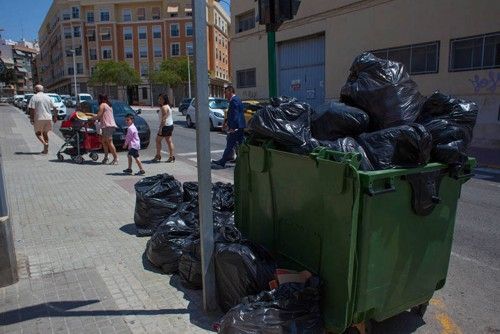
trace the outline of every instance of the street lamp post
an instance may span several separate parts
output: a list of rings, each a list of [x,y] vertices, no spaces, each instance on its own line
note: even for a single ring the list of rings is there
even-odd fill
[[[190,70],[190,60],[189,51],[188,49],[187,58],[188,75],[188,96],[190,99],[192,95],[191,92],[191,87]]]
[[[76,50],[74,49],[70,49],[72,50],[68,50],[72,53],[73,63],[73,72],[74,86],[75,100],[77,97],[77,88],[76,71],[76,60],[75,56],[76,54]]]

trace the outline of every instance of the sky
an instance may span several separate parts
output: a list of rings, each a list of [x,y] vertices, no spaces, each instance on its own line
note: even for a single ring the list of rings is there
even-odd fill
[[[53,0],[0,0],[0,29],[4,29],[4,31],[0,31],[2,38],[11,39],[17,41],[23,38],[27,40],[33,40],[37,39],[39,28]],[[229,14],[229,6],[230,0],[222,0],[221,4]]]

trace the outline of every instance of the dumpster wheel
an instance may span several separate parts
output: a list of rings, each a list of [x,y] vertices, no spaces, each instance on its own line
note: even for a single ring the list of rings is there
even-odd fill
[[[344,334],[371,334],[372,332],[372,323],[369,319],[368,321],[362,322],[363,323],[354,324],[343,333]]]
[[[427,308],[429,304],[429,302],[427,302],[413,307],[411,308],[411,312],[421,317],[423,317],[425,314],[427,310]]]

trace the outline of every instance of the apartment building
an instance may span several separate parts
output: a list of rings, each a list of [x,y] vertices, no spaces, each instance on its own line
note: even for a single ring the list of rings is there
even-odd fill
[[[500,147],[500,21],[498,17],[500,2],[496,0],[455,0],[451,1],[431,0],[339,0],[331,1],[310,0],[302,1],[295,19],[284,23],[276,34],[276,49],[278,93],[296,97],[315,106],[328,99],[338,98],[340,90],[347,78],[352,60],[363,51],[371,51],[379,57],[392,59],[404,63],[423,94],[428,95],[437,90],[476,101],[480,107],[480,111],[474,133],[474,146],[479,147]],[[232,1],[231,8],[233,27],[231,35],[232,76],[239,94],[245,98],[268,98],[267,40],[265,27],[257,24],[258,4],[252,0]]]
[[[38,44],[29,42],[24,40],[17,42],[12,42],[6,43],[5,40],[0,42],[0,60],[5,67],[14,69],[15,73],[15,79],[14,83],[8,85],[1,90],[7,95],[31,93],[33,91],[34,81],[33,79],[36,71],[35,66],[35,59],[39,51]]]
[[[39,31],[41,51],[40,60],[40,73],[43,84],[50,90],[73,95],[73,74],[76,73],[77,87],[79,92],[91,92],[98,89],[87,84],[97,63],[104,60],[127,61],[140,75],[143,81],[140,85],[127,88],[130,103],[149,104],[153,101],[153,96],[162,91],[165,87],[156,87],[148,82],[148,73],[153,69],[157,69],[163,60],[170,57],[194,56],[191,0],[169,1],[165,0],[147,1],[115,0],[54,0]],[[209,70],[211,74],[210,90],[213,95],[220,95],[224,86],[229,80],[229,36],[230,18],[219,4],[213,0],[207,0],[207,53],[209,57]],[[115,98],[123,98],[126,94],[111,86],[111,95]],[[176,99],[183,98],[184,90],[177,90]]]

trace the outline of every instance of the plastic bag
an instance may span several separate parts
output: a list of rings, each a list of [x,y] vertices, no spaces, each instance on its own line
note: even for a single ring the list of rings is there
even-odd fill
[[[183,194],[184,202],[189,202],[193,200],[197,200],[198,198],[198,182],[184,182],[183,185]]]
[[[248,127],[251,133],[261,138],[268,139],[273,139],[280,148],[293,153],[302,154],[310,153],[319,144],[311,136],[310,124],[311,108],[307,103],[302,103],[293,98],[283,97],[271,98],[271,104],[264,107],[256,112],[250,121]]]
[[[318,107],[312,115],[311,122],[311,130],[313,137],[320,141],[323,140],[334,140],[342,137],[351,136],[356,136],[368,130],[369,124],[369,117],[365,112],[357,108],[349,106],[343,103],[336,101],[332,101]]]
[[[230,183],[226,183],[218,182],[213,184],[212,193],[212,197],[213,207],[215,210],[226,211],[233,211],[235,203],[234,200],[234,186]]]
[[[402,64],[397,62],[377,58],[373,54],[366,52],[356,57],[350,69],[350,74],[345,85],[341,88],[341,101],[345,103],[362,109],[370,116],[370,127],[372,131],[413,123],[419,115],[420,109],[424,101],[423,96],[419,93],[416,83],[412,80]]]
[[[242,298],[249,295],[258,293],[261,291],[269,289],[269,282],[275,278],[276,264],[269,252],[259,245],[248,241],[243,241],[234,243],[220,243],[216,245],[215,256],[215,272],[219,307],[225,312],[234,306],[240,303]]]
[[[144,178],[135,184],[136,196],[136,202],[134,216],[134,221],[136,225],[138,236],[144,236],[151,235],[159,224],[170,215],[175,212],[178,206],[182,201],[182,197],[181,184],[173,176],[166,174],[161,174]]]
[[[176,213],[160,224],[155,232],[147,244],[146,251],[146,255],[149,261],[154,265],[161,268],[165,273],[170,274],[174,273],[178,271],[178,265],[182,250],[188,242],[188,238],[197,227],[196,221],[183,220],[180,213]]]
[[[201,249],[200,240],[197,235],[193,235],[187,238],[186,242],[181,254],[178,267],[179,271],[179,275],[181,280],[182,285],[190,289],[202,289],[201,258]]]
[[[305,284],[297,283],[287,283],[280,285],[277,289],[267,292],[263,292],[255,296],[245,297],[241,303],[230,310],[221,320],[219,333],[226,334],[256,333],[263,334],[287,334],[291,333],[312,334],[324,333],[324,328],[320,310],[320,290],[318,277],[312,277]]]
[[[426,165],[429,160],[432,147],[432,137],[422,125],[416,124],[390,128],[371,133],[364,133],[358,137],[358,141],[365,151],[375,170],[397,167],[407,168]]]
[[[465,151],[466,145],[463,140],[459,140],[444,144],[439,144],[434,147],[431,152],[431,156],[433,161],[449,164],[454,164],[464,166],[467,161],[468,157]]]
[[[361,159],[360,170],[366,171],[370,171],[374,170],[374,168],[362,146],[354,139],[350,137],[346,137],[344,138],[340,138],[334,141],[320,141],[320,146],[326,147],[339,152],[343,152],[347,153],[348,152],[357,153],[361,154]]]

